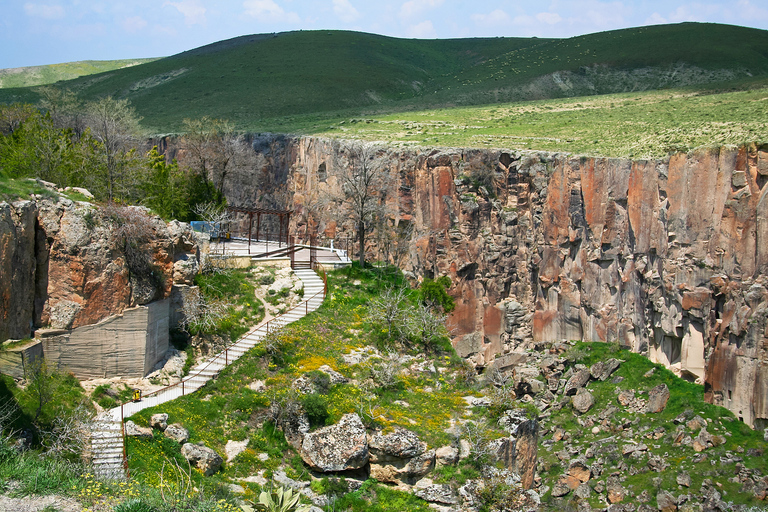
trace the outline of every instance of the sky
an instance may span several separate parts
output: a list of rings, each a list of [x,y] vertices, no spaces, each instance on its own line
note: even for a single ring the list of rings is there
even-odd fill
[[[516,37],[566,37],[622,28],[689,21],[714,22],[768,29],[768,2],[764,0],[548,0],[487,0],[470,2],[445,0],[20,0],[0,0],[0,69],[86,60],[108,60],[167,56],[214,42],[243,35],[298,30],[337,29],[360,31],[406,38]]]

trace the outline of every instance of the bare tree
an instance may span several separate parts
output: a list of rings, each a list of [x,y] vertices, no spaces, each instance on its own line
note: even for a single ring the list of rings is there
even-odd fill
[[[182,139],[182,145],[186,152],[183,156],[180,163],[195,172],[206,182],[211,181],[218,192],[223,193],[224,182],[228,173],[237,166],[244,155],[247,147],[242,136],[235,133],[233,124],[226,120],[205,117],[198,119],[183,119],[185,134]]]
[[[193,212],[203,221],[208,223],[209,226],[217,235],[216,245],[212,253],[218,253],[220,248],[223,254],[224,248],[219,246],[219,241],[221,238],[221,234],[230,230],[230,226],[233,220],[232,215],[225,205],[215,203],[215,202],[197,203],[193,208]],[[216,271],[216,269],[224,269],[219,265],[211,266],[209,258],[205,258],[203,262],[204,267],[204,271]]]
[[[400,335],[408,331],[404,327],[407,322],[409,307],[406,302],[406,294],[405,289],[392,287],[385,290],[385,292],[375,299],[371,300],[369,307],[369,315],[373,321],[386,325],[388,332],[388,337],[390,340],[397,331]]]
[[[366,230],[373,225],[374,221],[384,213],[386,197],[389,191],[388,174],[387,169],[376,160],[377,148],[367,142],[348,147],[349,165],[343,168],[338,176],[342,195],[340,199],[355,227],[359,246],[359,261],[362,268],[365,262],[365,244]]]
[[[84,402],[77,405],[74,409],[58,414],[53,420],[51,428],[41,431],[42,442],[46,455],[59,456],[81,456],[88,445],[94,414]]]
[[[445,325],[446,315],[424,304],[420,304],[415,309],[411,317],[411,329],[414,334],[420,336],[422,343],[427,347],[433,340],[439,336],[448,334]]]
[[[32,422],[37,422],[44,407],[53,400],[56,385],[53,376],[54,372],[54,368],[48,365],[43,357],[37,357],[25,362],[24,367],[24,371],[27,390],[33,398],[36,408],[35,415]]]
[[[141,132],[139,125],[140,118],[126,99],[118,100],[109,96],[90,103],[86,106],[88,114],[87,123],[93,137],[99,143],[94,152],[100,172],[95,175],[97,179],[95,185],[104,188],[104,195],[110,202],[126,193],[132,184],[131,181],[141,164],[141,155],[136,150],[138,138]]]

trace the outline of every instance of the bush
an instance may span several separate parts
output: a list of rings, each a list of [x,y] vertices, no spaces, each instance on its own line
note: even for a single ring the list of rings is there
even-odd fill
[[[305,396],[302,402],[303,407],[307,414],[310,422],[310,426],[314,428],[315,427],[324,426],[329,416],[327,408],[327,400],[325,396],[314,393]]]
[[[420,299],[426,305],[434,309],[441,308],[445,313],[449,313],[455,309],[455,300],[448,294],[447,290],[452,284],[450,279],[446,276],[442,276],[436,280],[425,278],[420,287]]]

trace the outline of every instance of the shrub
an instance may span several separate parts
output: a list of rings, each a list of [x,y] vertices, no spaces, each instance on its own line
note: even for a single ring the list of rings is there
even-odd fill
[[[434,309],[441,308],[445,313],[449,313],[455,309],[455,300],[448,294],[447,290],[452,284],[450,279],[446,276],[442,276],[435,281],[429,278],[425,278],[420,287],[420,299],[426,305]]]
[[[329,416],[327,408],[327,399],[322,395],[314,393],[312,394],[306,395],[302,401],[302,404],[308,416],[311,428],[312,427],[324,426]]]

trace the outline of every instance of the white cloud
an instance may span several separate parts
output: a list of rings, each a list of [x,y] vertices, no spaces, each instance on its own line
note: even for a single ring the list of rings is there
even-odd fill
[[[30,3],[26,3],[24,6],[25,13],[29,16],[33,17],[37,17],[50,20],[63,18],[65,14],[63,6],[58,5],[36,4]]]
[[[360,18],[360,14],[351,3],[347,0],[333,0],[333,6],[334,12],[338,17],[342,21],[346,23],[351,23],[355,21]]]
[[[163,5],[169,5],[174,7],[184,16],[186,25],[203,25],[207,22],[206,15],[207,9],[201,4],[199,0],[182,0],[177,2],[167,2]]]
[[[553,25],[558,23],[562,21],[562,17],[558,13],[548,12],[542,12],[535,15],[536,19],[541,22],[546,24]]]
[[[654,12],[645,20],[644,25],[654,25],[665,24],[669,21],[658,13],[658,12]]]
[[[509,24],[511,20],[508,14],[504,11],[500,9],[496,9],[488,14],[483,14],[477,13],[471,15],[471,19],[476,23],[485,26],[501,26]]]
[[[121,23],[122,27],[127,32],[132,33],[137,32],[146,27],[148,23],[145,19],[140,16],[135,16],[124,19]]]
[[[432,23],[430,20],[425,20],[425,21],[408,27],[407,31],[408,37],[425,39],[430,38],[436,38],[437,36],[436,32]]]
[[[260,21],[267,22],[298,23],[302,20],[295,12],[286,12],[276,3],[272,0],[244,0],[243,5],[245,14],[254,18]]]
[[[695,3],[693,4],[684,4],[679,6],[669,14],[668,18],[670,22],[699,21],[707,21],[721,10],[719,6]]]
[[[738,12],[744,19],[759,20],[768,20],[768,9],[755,5],[749,0],[740,0],[738,3]]]
[[[409,0],[401,5],[400,12],[400,17],[405,20],[411,19],[430,9],[440,6],[443,2],[443,0]],[[418,25],[424,24],[423,22]]]

